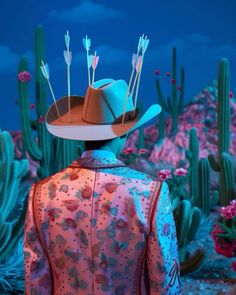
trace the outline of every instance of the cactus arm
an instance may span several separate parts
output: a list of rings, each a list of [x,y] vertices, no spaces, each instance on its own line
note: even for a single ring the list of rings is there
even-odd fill
[[[193,207],[191,211],[191,224],[188,232],[187,239],[187,244],[194,240],[196,234],[200,224],[202,215],[200,209],[196,207]]]
[[[178,209],[177,218],[177,222],[176,226],[179,248],[182,248],[186,243],[186,237],[189,230],[190,222],[191,205],[189,201],[185,200],[182,200]]]
[[[190,183],[190,196],[192,201],[194,205],[197,205],[198,201],[199,194],[198,193],[198,165],[199,149],[199,145],[198,141],[197,132],[196,128],[192,128],[190,131],[189,148],[190,153],[191,151],[191,157],[189,157],[189,152],[186,153],[187,156],[189,160],[190,171],[190,175],[189,179]]]
[[[198,172],[199,186],[199,190],[198,207],[203,211],[201,212],[208,216],[210,212],[210,167],[209,162],[207,158],[202,158],[199,160],[198,167]]]
[[[229,154],[227,153],[223,153],[222,156],[221,160],[222,162],[222,179],[220,180],[221,184],[220,186],[222,189],[222,193],[221,204],[225,206],[226,205],[228,205],[233,198],[234,196],[235,186],[234,177],[234,173],[232,160]]]
[[[181,84],[180,82],[181,87],[179,96],[179,100],[178,111],[179,113],[182,112],[184,103],[184,89],[185,75],[185,71],[183,66],[181,69]]]
[[[191,159],[193,156],[190,150],[188,148],[185,152],[185,155],[187,159]]]
[[[20,103],[20,110],[21,124],[23,136],[23,142],[26,149],[34,160],[41,160],[42,158],[42,153],[41,151],[35,142],[31,128],[30,121],[30,112],[29,108],[28,91],[28,87],[27,83],[23,83],[20,81],[18,81],[18,88]],[[28,62],[26,58],[27,57],[22,57],[20,60],[18,68],[18,72],[27,71],[28,71]]]
[[[209,162],[212,169],[215,171],[219,172],[220,170],[220,166],[214,155],[210,154],[209,153],[208,158]]]
[[[219,66],[218,87],[218,126],[219,130],[218,141],[218,151],[220,154],[224,152],[228,152],[229,148],[230,138],[230,109],[229,100],[230,80],[229,67],[229,63],[227,59],[222,59]]]
[[[171,113],[171,110],[165,101],[163,97],[163,96],[159,80],[157,79],[154,81],[156,82],[156,86],[157,92],[161,107],[163,107],[163,108],[166,112]]]

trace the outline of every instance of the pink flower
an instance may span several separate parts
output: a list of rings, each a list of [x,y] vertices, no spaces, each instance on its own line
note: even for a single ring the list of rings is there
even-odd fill
[[[158,177],[158,179],[162,180],[163,181],[164,181],[171,178],[171,170],[166,169],[162,169],[164,170],[161,170],[157,173]]]
[[[222,207],[220,210],[220,214],[222,218],[223,216],[226,220],[231,219],[235,216],[236,216],[236,209],[235,200],[231,201],[230,205],[226,206],[227,207]]]
[[[133,151],[134,150],[130,147],[127,148],[123,150],[123,154],[127,155],[132,153]]]
[[[235,271],[236,271],[236,261],[233,261],[231,264],[232,269]]]
[[[31,103],[30,106],[30,108],[31,110],[35,109],[35,104]]]
[[[21,83],[26,83],[30,81],[31,80],[31,76],[29,72],[25,71],[23,71],[19,73],[18,76],[19,81],[23,82]]]
[[[177,90],[181,90],[182,88],[181,84],[180,86],[179,84],[177,87]]]
[[[171,84],[175,84],[176,82],[176,80],[175,79],[171,79]]]
[[[182,176],[186,176],[188,172],[186,169],[182,168],[177,168],[175,171],[175,175]]]
[[[233,98],[234,96],[233,91],[231,89],[229,93],[229,98]]]
[[[157,69],[154,71],[155,75],[159,75],[160,73],[161,72]]]
[[[170,72],[167,72],[165,75],[168,77],[172,76],[171,75]]]
[[[44,123],[44,118],[41,114],[38,120],[40,124]]]
[[[139,155],[140,155],[148,153],[148,150],[144,148],[139,149],[139,153],[138,151]]]

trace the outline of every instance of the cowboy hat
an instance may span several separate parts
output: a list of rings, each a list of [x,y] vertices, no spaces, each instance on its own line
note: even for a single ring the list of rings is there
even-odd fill
[[[132,97],[129,95],[127,96],[128,91],[128,85],[124,80],[102,79],[88,86],[85,98],[78,96],[70,96],[70,110],[68,107],[68,97],[65,96],[58,100],[50,107],[46,115],[46,126],[49,132],[54,135],[65,139],[89,141],[90,140],[103,140],[116,138],[132,131],[136,129],[158,115],[161,111],[160,105],[154,103],[142,116],[134,108]],[[127,97],[127,101],[125,115],[124,112],[124,102],[126,97]],[[123,113],[124,114],[124,119],[122,123]]]

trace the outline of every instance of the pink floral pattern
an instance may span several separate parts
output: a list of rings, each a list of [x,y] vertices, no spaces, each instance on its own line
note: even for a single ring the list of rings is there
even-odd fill
[[[62,171],[34,185],[31,189],[29,197],[24,237],[25,273],[25,294],[43,295],[50,294],[62,295],[115,294],[123,295],[134,294],[146,294],[144,279],[144,261],[148,266],[149,276],[150,294],[181,294],[177,244],[175,227],[167,184],[158,182],[146,174],[130,169],[117,159],[94,158],[88,157],[79,159]]]

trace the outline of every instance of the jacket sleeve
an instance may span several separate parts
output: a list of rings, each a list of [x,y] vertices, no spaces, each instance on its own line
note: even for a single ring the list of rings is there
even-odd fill
[[[172,208],[169,193],[168,185],[164,182],[163,182],[160,189],[159,196],[155,196],[153,203],[153,208],[151,209],[150,224],[150,233],[148,238],[147,255],[147,262],[149,281],[150,295],[156,294],[161,295],[174,295],[181,294],[180,269],[178,255],[178,248],[175,224],[173,217]]]
[[[52,279],[50,266],[46,255],[45,254],[39,235],[35,220],[34,212],[33,207],[33,200],[34,184],[31,188],[29,195],[28,204],[24,229],[24,256],[25,278],[25,295],[41,295],[52,294]]]

